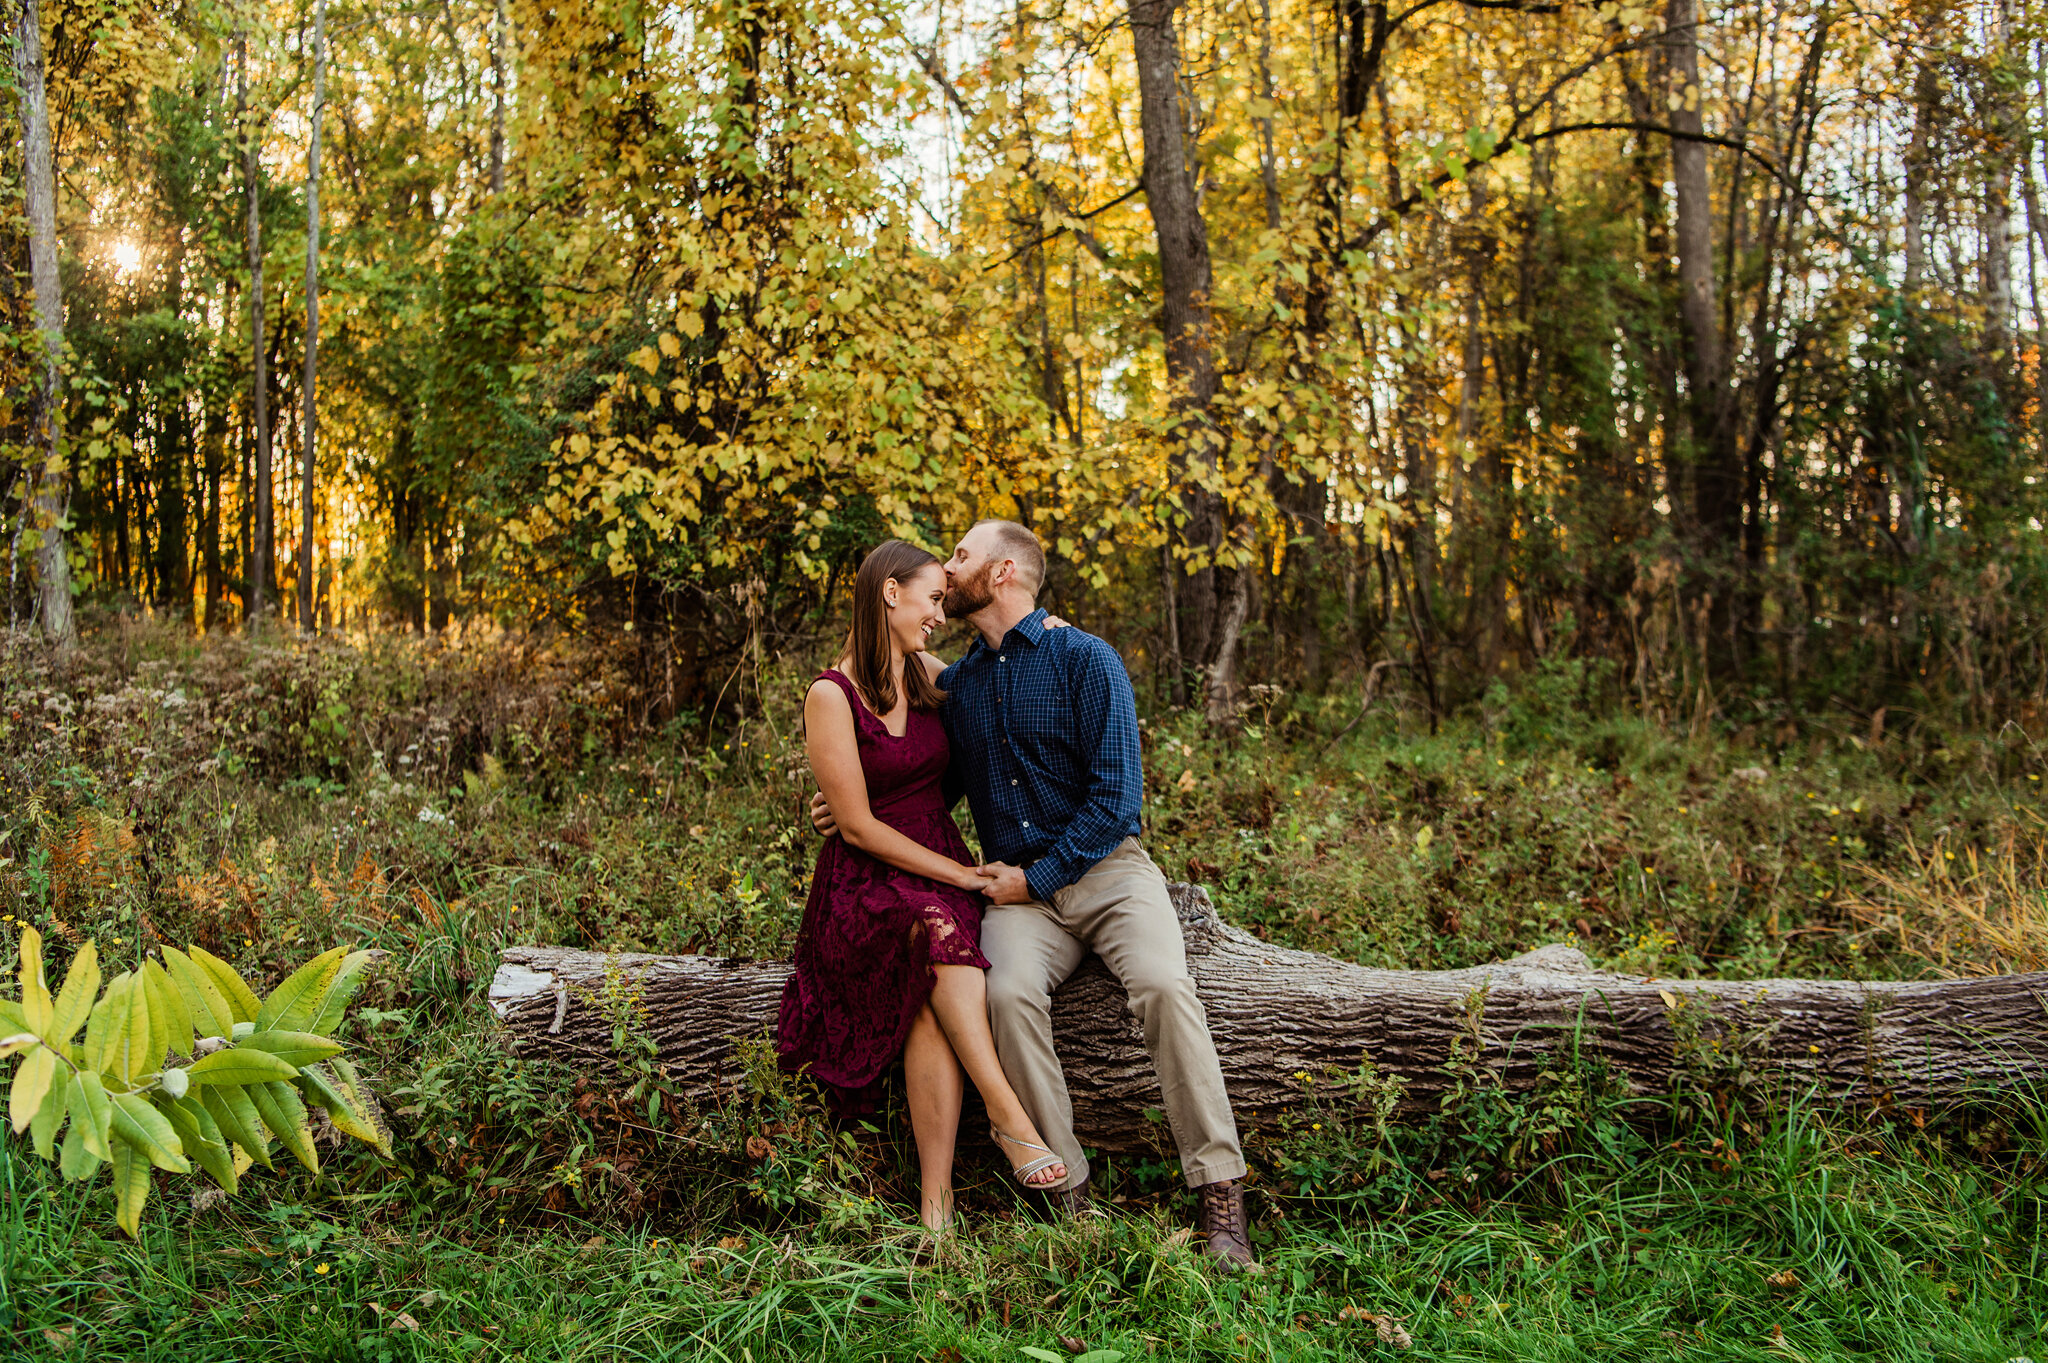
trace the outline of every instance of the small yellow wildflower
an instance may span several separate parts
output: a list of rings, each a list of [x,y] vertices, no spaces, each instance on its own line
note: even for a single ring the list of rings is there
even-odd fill
[[[331,1266],[326,1263],[322,1263],[315,1266],[314,1270],[316,1274],[324,1275],[329,1273]]]

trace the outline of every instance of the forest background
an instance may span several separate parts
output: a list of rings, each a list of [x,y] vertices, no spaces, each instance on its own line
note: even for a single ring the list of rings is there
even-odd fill
[[[842,3],[30,3],[11,6],[0,384],[9,631],[0,650],[0,921],[38,926],[59,965],[90,938],[112,970],[197,941],[264,986],[331,941],[388,952],[346,1028],[397,1140],[251,1183],[230,1206],[159,1176],[135,1244],[112,1236],[108,1189],[68,1183],[0,1140],[0,1338],[28,1356],[307,1357],[1328,1358],[1412,1348],[1438,1358],[2018,1358],[2048,1351],[2048,1106],[2024,1086],[1966,1113],[1812,1110],[1727,1056],[1688,1094],[1630,1094],[1576,1059],[1515,1096],[1446,1047],[1453,1098],[1400,1116],[1366,1073],[1303,1076],[1299,1120],[1254,1142],[1261,1279],[1217,1284],[1188,1250],[1172,1156],[1102,1162],[1102,1226],[1039,1226],[988,1176],[966,1189],[967,1234],[935,1263],[902,1225],[908,1139],[899,1115],[835,1131],[812,1096],[758,1064],[709,1112],[676,1101],[626,1006],[611,1080],[508,1057],[481,1001],[502,944],[786,955],[812,854],[794,698],[833,642],[859,553],[892,532],[942,548],[977,515],[1024,519],[1053,550],[1048,602],[1118,645],[1141,690],[1150,849],[1250,932],[1381,966],[1458,967],[1559,940],[1641,975],[1899,977],[2047,966],[2042,517],[2047,13],[2034,4],[1586,4],[1512,0],[1021,3],[1006,10]]]
[[[22,111],[46,110],[56,173],[13,145],[7,499],[11,618],[68,631],[67,594],[216,630],[270,611],[315,629],[566,623],[634,633],[664,714],[715,704],[743,648],[818,627],[864,545],[893,532],[942,546],[977,514],[1022,518],[1056,550],[1051,601],[1110,633],[1157,696],[1229,716],[1248,682],[1309,690],[1368,674],[1443,715],[1540,658],[1602,659],[1651,713],[1773,726],[1821,709],[1866,726],[1942,712],[1987,724],[2031,706],[2048,676],[2039,641],[2044,217],[2039,12],[2023,4],[1672,6],[1435,2],[960,9],[849,5],[324,6],[29,6],[15,50]],[[38,343],[30,257],[44,220],[62,347]]]

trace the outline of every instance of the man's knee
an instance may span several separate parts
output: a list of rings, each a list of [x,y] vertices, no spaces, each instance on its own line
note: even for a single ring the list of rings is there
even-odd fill
[[[999,965],[988,970],[986,978],[988,1006],[992,1021],[999,1027],[1006,1021],[1027,1021],[1048,1015],[1050,996],[1046,983],[1036,972],[1015,968],[1005,969]]]
[[[1143,975],[1125,982],[1131,1011],[1143,1025],[1151,1025],[1154,1020],[1170,1025],[1181,1020],[1193,1021],[1205,1019],[1192,977],[1184,971]]]

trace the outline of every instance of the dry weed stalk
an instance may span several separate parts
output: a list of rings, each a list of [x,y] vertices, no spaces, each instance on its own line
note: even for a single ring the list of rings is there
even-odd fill
[[[1951,851],[1941,837],[1926,851],[1909,841],[1906,852],[1909,869],[1898,871],[1868,866],[1861,868],[1870,889],[1849,897],[1844,905],[1854,919],[1869,928],[1894,935],[1901,951],[1928,962],[1943,977],[2048,971],[2048,820],[2022,810],[2027,826],[2008,826],[1994,849]]]

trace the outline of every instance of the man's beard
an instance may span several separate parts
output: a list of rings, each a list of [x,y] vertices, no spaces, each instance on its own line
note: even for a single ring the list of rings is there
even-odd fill
[[[993,600],[993,592],[989,581],[993,565],[985,563],[973,576],[963,579],[956,576],[948,587],[943,604],[946,614],[952,618],[964,618],[990,605]]]

